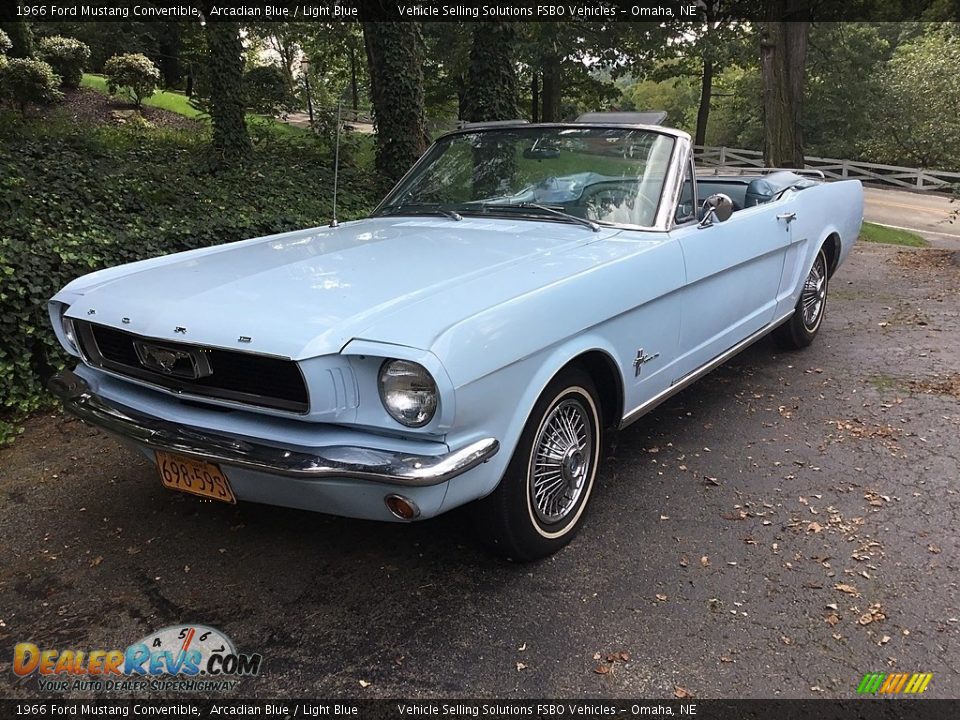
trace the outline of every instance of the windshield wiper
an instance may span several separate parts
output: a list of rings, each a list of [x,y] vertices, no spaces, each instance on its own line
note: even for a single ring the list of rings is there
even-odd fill
[[[544,205],[536,203],[524,202],[513,204],[493,204],[484,206],[484,210],[497,209],[532,209],[588,227],[594,232],[598,232],[602,228],[599,224],[593,221]]]
[[[378,214],[385,215],[402,214],[406,213],[415,214],[439,214],[460,222],[463,218],[461,214],[455,211],[443,208],[438,205],[426,204],[404,204],[386,207]]]

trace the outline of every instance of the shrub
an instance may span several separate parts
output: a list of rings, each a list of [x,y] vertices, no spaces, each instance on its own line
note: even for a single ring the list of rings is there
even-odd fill
[[[112,57],[105,63],[104,72],[108,81],[108,89],[111,94],[117,94],[122,91],[133,100],[137,108],[141,107],[143,100],[154,94],[160,80],[160,71],[149,58],[142,54],[126,54]]]
[[[58,89],[61,80],[48,63],[39,60],[20,58],[9,58],[0,67],[0,96],[9,101],[19,108],[22,115],[25,116],[29,103],[48,104],[62,100],[63,95]]]
[[[56,73],[60,75],[64,87],[73,88],[79,87],[83,73],[90,58],[90,48],[84,43],[76,39],[61,36],[44,37],[40,42],[36,53],[38,58],[49,63]]]
[[[209,140],[202,133],[89,124],[53,117],[42,122],[12,123],[0,111],[0,338],[0,445],[14,438],[17,425],[24,415],[50,402],[43,385],[52,372],[74,360],[66,357],[51,331],[45,302],[67,282],[90,271],[153,256],[316,225],[330,217],[331,154],[307,136],[258,147],[245,165],[217,171],[205,169],[200,159]],[[369,176],[341,163],[340,185],[342,218],[359,217],[375,205]]]
[[[12,43],[8,35],[0,28],[0,56],[4,56],[12,47]]]
[[[243,84],[247,107],[251,112],[273,116],[280,115],[289,112],[296,107],[297,102],[289,85],[288,80],[281,68],[275,65],[265,65],[252,68],[245,73],[243,80]]]

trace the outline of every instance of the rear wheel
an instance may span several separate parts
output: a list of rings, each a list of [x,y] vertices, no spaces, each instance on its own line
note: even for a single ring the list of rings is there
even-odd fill
[[[493,493],[476,504],[477,527],[481,537],[495,553],[516,561],[531,561],[550,555],[569,543],[579,529],[591,494],[600,458],[602,427],[599,398],[591,378],[581,369],[567,369],[550,383],[536,403],[501,482]]]
[[[774,332],[775,341],[784,349],[799,349],[809,346],[817,335],[825,313],[828,283],[827,259],[823,248],[821,248],[805,281],[792,317]]]

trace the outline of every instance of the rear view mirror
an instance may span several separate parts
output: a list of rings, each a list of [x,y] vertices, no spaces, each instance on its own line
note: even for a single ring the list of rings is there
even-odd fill
[[[535,159],[539,160],[544,159],[553,159],[560,156],[560,152],[559,148],[553,147],[537,147],[536,145],[523,151],[523,157],[526,159]]]
[[[712,225],[716,222],[724,222],[729,219],[733,212],[733,203],[731,199],[728,195],[722,193],[718,193],[707,197],[702,205],[700,227],[708,227]]]

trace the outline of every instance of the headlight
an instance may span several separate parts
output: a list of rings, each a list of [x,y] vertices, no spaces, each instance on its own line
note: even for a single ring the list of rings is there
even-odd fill
[[[382,365],[379,375],[379,390],[382,403],[389,414],[400,423],[408,427],[423,427],[434,417],[438,403],[438,393],[435,381],[426,369],[417,363],[401,360],[388,360]]]
[[[66,304],[60,304],[60,323],[63,334],[68,343],[73,350],[79,352],[76,337],[75,327],[72,319],[64,316],[70,306]]]

